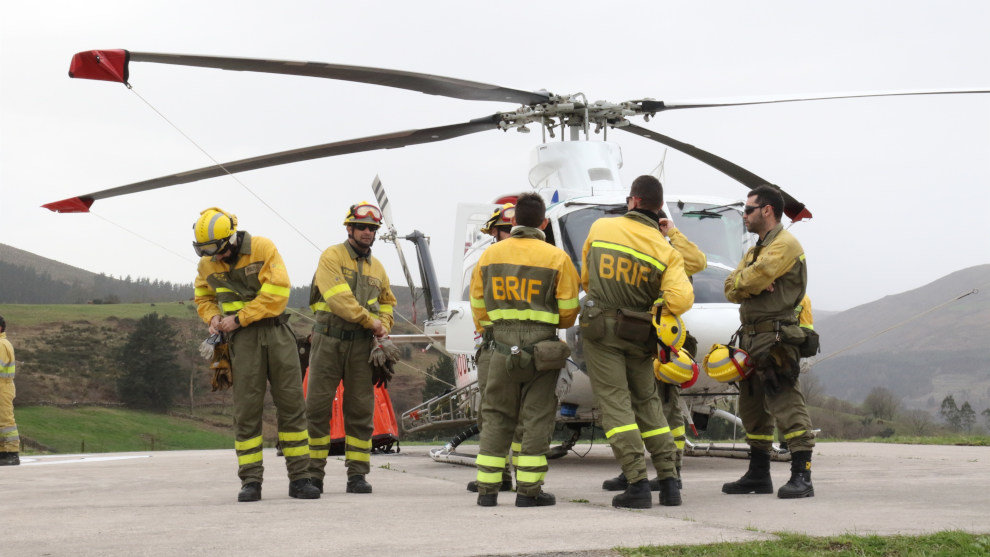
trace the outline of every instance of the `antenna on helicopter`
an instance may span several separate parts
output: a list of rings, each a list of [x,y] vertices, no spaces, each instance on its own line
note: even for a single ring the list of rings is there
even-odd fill
[[[400,245],[392,217],[389,201],[383,187],[380,177],[376,175],[371,186],[382,212],[384,223],[388,232],[381,237],[383,241],[390,242],[395,245],[400,263],[406,279],[412,301],[412,321],[417,323],[417,315],[416,304],[419,298],[412,276]]]
[[[661,183],[665,183],[665,160],[668,152],[668,148],[664,148],[663,154],[659,163],[649,174],[657,178]]]

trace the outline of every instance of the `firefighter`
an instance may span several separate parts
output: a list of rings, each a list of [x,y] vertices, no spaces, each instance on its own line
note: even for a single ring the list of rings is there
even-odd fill
[[[16,395],[14,381],[16,367],[13,347],[6,337],[6,322],[0,315],[0,466],[9,465],[19,465],[20,440],[16,423],[14,419],[13,401]]]
[[[578,276],[571,260],[562,250],[547,243],[541,228],[546,226],[544,201],[536,193],[525,193],[517,199],[510,237],[489,247],[482,255],[472,274],[470,298],[476,329],[490,321],[494,343],[482,404],[483,426],[477,460],[478,506],[495,506],[514,430],[521,423],[523,431],[516,464],[517,497],[514,504],[519,507],[548,506],[556,504],[554,496],[541,490],[547,469],[548,431],[556,410],[555,388],[558,374],[571,351],[558,337],[557,329],[570,327],[576,319],[578,306]]]
[[[681,386],[663,382],[657,382],[663,415],[671,431],[677,451],[676,460],[677,486],[682,489],[681,475],[683,456],[686,437],[686,426],[680,403]],[[707,268],[707,258],[703,251],[683,234],[664,213],[660,211],[659,227],[662,234],[669,239],[669,243],[683,257],[685,274],[689,277]],[[602,489],[610,491],[624,491],[628,486],[628,482],[621,472],[617,477],[603,481]],[[683,347],[693,358],[697,356],[697,340],[685,331],[687,336]],[[659,477],[650,480],[651,491],[659,491],[660,487]]]
[[[663,237],[659,228],[659,212],[663,203],[662,185],[653,176],[639,176],[633,183],[627,201],[627,213],[621,217],[600,219],[592,225],[582,251],[582,283],[587,293],[580,321],[586,360],[597,406],[602,414],[602,425],[629,486],[613,498],[613,507],[650,508],[652,504],[643,448],[649,452],[660,479],[660,504],[670,506],[681,505],[676,472],[676,447],[662,411],[652,364],[657,346],[651,310],[679,316],[690,308],[694,300],[693,289],[684,271],[684,259]]]
[[[194,225],[194,250],[200,258],[195,285],[195,300],[199,316],[208,324],[210,335],[222,331],[228,338],[232,367],[236,455],[238,459],[238,474],[242,483],[238,502],[260,501],[263,470],[262,457],[262,419],[266,383],[270,383],[272,396],[277,409],[279,439],[282,445],[290,481],[289,496],[302,499],[318,499],[321,493],[309,482],[309,450],[304,401],[294,334],[287,325],[288,316],[284,313],[290,292],[288,273],[281,257],[271,240],[237,230],[236,216],[214,207],[203,211]]]
[[[331,443],[330,420],[333,400],[339,384],[343,382],[343,416],[345,435],[346,492],[362,494],[373,492],[365,477],[370,471],[370,455],[372,447],[375,383],[388,381],[374,376],[371,363],[372,348],[385,340],[393,324],[393,307],[396,303],[383,265],[370,252],[382,220],[382,211],[376,206],[363,201],[348,208],[343,222],[347,235],[347,241],[329,247],[321,254],[311,287],[310,303],[316,317],[313,333],[307,399],[307,413],[311,443],[310,471],[316,488],[323,492],[326,463]]]
[[[791,479],[777,492],[780,498],[814,497],[810,471],[814,440],[810,418],[798,380],[801,346],[808,336],[800,325],[796,308],[804,300],[807,283],[807,269],[804,252],[798,240],[781,226],[780,219],[785,205],[778,188],[763,184],[749,192],[744,211],[744,221],[748,231],[759,235],[757,245],[748,251],[736,269],[726,278],[724,286],[727,300],[740,304],[741,332],[740,347],[752,357],[755,373],[740,383],[739,411],[750,449],[749,470],[737,481],[724,484],[721,491],[728,494],[773,493],[769,466],[774,424],[778,424],[792,454]]]
[[[476,353],[476,361],[479,392],[479,400],[483,400],[492,353],[494,349],[492,331],[490,322],[481,323],[477,332],[480,336],[480,345]],[[512,221],[515,209],[514,203],[506,203],[493,211],[492,215],[480,230],[482,233],[492,235],[494,244],[507,238],[511,235]],[[500,491],[512,491],[512,476],[510,468],[506,466],[503,470],[502,481],[500,485]],[[521,428],[517,426],[511,446],[511,451],[517,456],[521,448]],[[467,491],[478,492],[478,483],[476,479],[467,483]],[[483,424],[483,419],[479,411],[477,422],[480,431]]]

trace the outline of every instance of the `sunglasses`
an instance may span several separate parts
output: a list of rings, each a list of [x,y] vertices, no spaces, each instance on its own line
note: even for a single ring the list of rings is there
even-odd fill
[[[364,231],[370,229],[373,231],[377,231],[380,226],[370,224],[362,223],[357,223],[350,225],[355,229],[359,231]]]
[[[747,215],[751,214],[753,212],[758,209],[762,209],[764,207],[768,206],[767,204],[763,204],[763,205],[754,206],[746,205],[744,207],[744,214]]]

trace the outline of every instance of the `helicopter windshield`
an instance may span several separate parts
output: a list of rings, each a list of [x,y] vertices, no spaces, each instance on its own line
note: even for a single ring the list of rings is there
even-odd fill
[[[709,267],[691,277],[694,286],[696,303],[727,303],[723,288],[724,280],[741,259],[744,252],[745,229],[740,211],[736,208],[704,203],[678,203],[669,206],[674,224],[707,255]],[[562,247],[580,272],[581,266],[581,251],[592,223],[599,218],[618,216],[625,213],[625,207],[620,205],[594,205],[571,212],[559,219]]]

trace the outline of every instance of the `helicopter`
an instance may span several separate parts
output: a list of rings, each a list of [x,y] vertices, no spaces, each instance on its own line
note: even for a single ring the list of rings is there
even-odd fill
[[[609,141],[609,133],[629,133],[681,152],[729,176],[748,189],[771,182],[716,154],[633,123],[635,117],[647,122],[667,111],[836,99],[912,95],[935,95],[990,92],[982,89],[935,90],[790,97],[719,102],[674,102],[643,98],[617,102],[588,100],[584,94],[556,94],[545,90],[529,91],[441,76],[397,70],[323,63],[106,50],[76,53],[70,67],[70,77],[118,82],[129,86],[130,63],[141,62],[324,78],[385,86],[458,99],[512,103],[518,107],[462,122],[333,142],[227,162],[68,198],[43,205],[55,212],[86,212],[99,200],[263,168],[340,155],[443,141],[489,130],[531,132],[531,127],[539,127],[543,141],[533,149],[528,181],[548,204],[548,240],[565,250],[580,269],[580,249],[591,223],[599,217],[622,214],[628,189],[621,181],[622,156],[618,144]],[[442,341],[444,350],[456,357],[456,386],[452,391],[404,413],[401,419],[406,432],[456,425],[470,426],[476,419],[479,400],[473,357],[475,332],[465,291],[472,267],[491,239],[480,233],[480,226],[498,204],[512,198],[508,192],[494,203],[463,204],[458,207],[448,303],[444,305],[424,234],[415,232],[406,238],[416,243],[429,315],[419,340]],[[700,348],[726,341],[738,325],[737,307],[723,299],[721,284],[751,242],[742,224],[740,200],[667,193],[664,209],[678,227],[708,255],[708,268],[694,276],[696,304],[684,317],[688,329],[698,338]],[[576,432],[595,422],[593,397],[580,354],[579,334],[574,329],[560,333],[576,350],[567,368],[574,384],[561,399],[558,420]],[[683,393],[687,402],[683,410],[692,425],[714,414],[738,420],[714,404],[736,393],[734,385],[723,385],[703,376]],[[794,223],[812,217],[810,209],[781,188],[787,217]],[[373,189],[386,216],[387,239],[399,243],[381,182]],[[433,455],[438,461],[454,457],[455,441]],[[565,452],[578,439],[576,434],[562,446]],[[399,250],[410,288],[415,287]],[[591,140],[600,133],[603,141]]]

